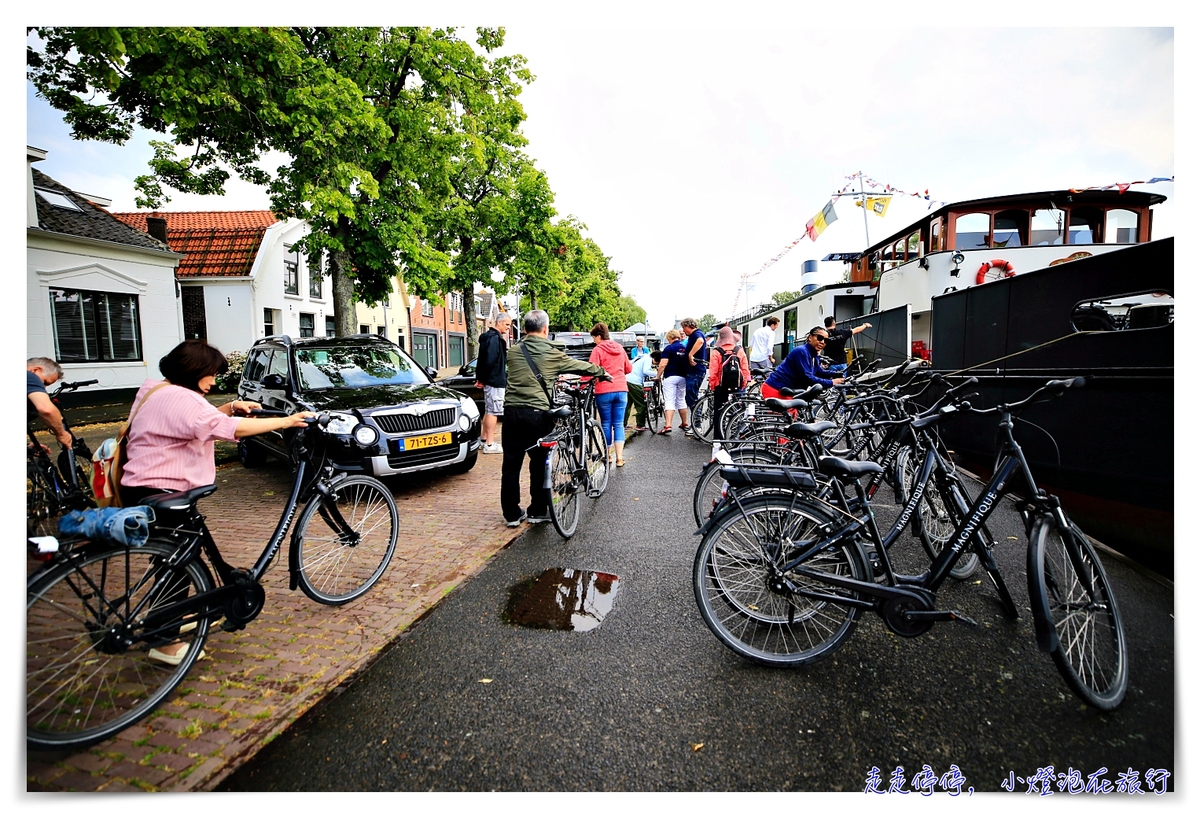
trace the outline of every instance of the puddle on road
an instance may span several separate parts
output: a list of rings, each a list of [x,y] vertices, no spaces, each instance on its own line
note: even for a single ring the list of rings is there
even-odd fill
[[[586,631],[596,628],[611,609],[620,581],[615,574],[563,568],[551,568],[534,577],[526,578],[511,588],[504,615],[508,622],[525,627],[571,631]]]

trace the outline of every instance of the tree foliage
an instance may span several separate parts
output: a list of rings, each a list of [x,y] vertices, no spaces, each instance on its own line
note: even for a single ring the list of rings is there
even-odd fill
[[[781,306],[797,299],[802,295],[802,291],[797,290],[793,291],[782,291],[774,293],[771,297],[770,304],[776,307]]]
[[[157,133],[149,173],[137,178],[138,207],[162,207],[172,190],[206,194],[222,194],[231,170],[247,182],[268,187],[272,209],[280,216],[305,219],[313,229],[299,247],[316,271],[327,258],[339,335],[355,332],[354,299],[374,304],[388,295],[391,277],[400,273],[411,292],[426,298],[457,290],[472,305],[475,284],[503,272],[502,293],[521,281],[525,291],[562,305],[564,320],[578,323],[594,313],[616,317],[619,293],[603,252],[570,221],[554,224],[553,194],[547,179],[523,152],[521,89],[533,79],[521,56],[491,56],[504,42],[504,29],[476,28],[474,46],[451,28],[47,28],[35,29],[42,47],[27,49],[28,76],[41,96],[62,111],[76,138],[125,143],[137,127]],[[271,150],[287,158],[272,174],[257,164]]]

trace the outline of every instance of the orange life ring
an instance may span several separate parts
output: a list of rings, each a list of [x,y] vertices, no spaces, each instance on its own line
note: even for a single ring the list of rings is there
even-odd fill
[[[1000,276],[994,276],[994,278],[1005,277],[1011,277],[1015,275],[1015,269],[1011,263],[1003,259],[994,259],[989,262],[983,263],[977,272],[976,283],[981,284],[985,283],[990,270],[994,268],[1000,270]]]

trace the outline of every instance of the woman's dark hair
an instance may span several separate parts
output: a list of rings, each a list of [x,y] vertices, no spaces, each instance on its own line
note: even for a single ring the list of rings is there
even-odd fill
[[[609,330],[607,325],[601,321],[595,324],[590,333],[593,337],[598,336],[603,340],[609,340]]]
[[[219,350],[203,341],[192,339],[181,342],[159,361],[159,369],[164,378],[172,384],[180,386],[199,392],[198,382],[208,375],[219,375],[228,370],[228,363],[224,355]]]

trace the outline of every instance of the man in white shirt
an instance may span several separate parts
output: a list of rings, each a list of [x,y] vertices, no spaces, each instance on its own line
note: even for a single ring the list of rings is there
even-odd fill
[[[750,369],[772,369],[774,362],[773,351],[776,327],[779,323],[779,319],[772,315],[767,321],[766,325],[754,332],[752,336],[752,345],[749,358]]]

